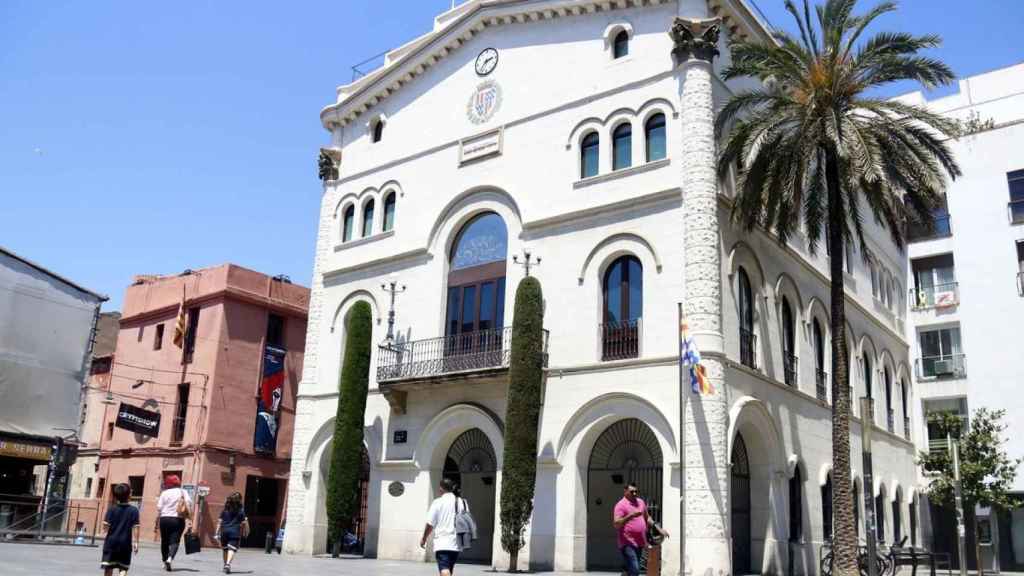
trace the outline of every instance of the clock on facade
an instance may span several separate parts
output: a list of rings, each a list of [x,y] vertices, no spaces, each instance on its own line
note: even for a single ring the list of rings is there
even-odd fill
[[[485,76],[491,73],[496,67],[498,60],[498,53],[496,49],[492,48],[486,48],[480,52],[476,59],[475,66],[476,73],[480,76]]]

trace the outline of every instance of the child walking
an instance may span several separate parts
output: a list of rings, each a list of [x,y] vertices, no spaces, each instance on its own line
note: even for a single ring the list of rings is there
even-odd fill
[[[224,563],[223,570],[226,575],[231,573],[231,563],[238,549],[241,539],[247,536],[248,528],[248,523],[242,503],[242,497],[240,493],[236,492],[229,496],[225,503],[224,509],[219,517],[215,533],[222,546]]]
[[[103,547],[101,567],[104,571],[104,576],[114,576],[114,570],[117,569],[119,576],[126,576],[130,567],[132,555],[138,553],[139,541],[139,510],[128,503],[131,491],[129,484],[119,483],[113,487],[112,491],[116,504],[108,509],[102,526],[107,534]]]

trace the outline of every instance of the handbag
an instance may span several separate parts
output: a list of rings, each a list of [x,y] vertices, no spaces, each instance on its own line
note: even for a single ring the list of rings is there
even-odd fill
[[[461,499],[456,497],[456,512],[454,520],[455,530],[457,539],[460,549],[465,550],[471,548],[473,540],[477,539],[477,533],[476,524],[467,507],[464,501],[462,510],[460,512],[458,504]]]
[[[178,517],[184,519],[189,519],[191,515],[189,508],[185,499],[184,493],[183,492],[176,506],[176,512]]]
[[[659,528],[659,525],[655,522],[647,523],[646,538],[650,546],[659,546],[663,542],[664,538]]]
[[[184,534],[184,542],[186,555],[189,555],[200,552],[201,546],[200,538],[190,529]]]

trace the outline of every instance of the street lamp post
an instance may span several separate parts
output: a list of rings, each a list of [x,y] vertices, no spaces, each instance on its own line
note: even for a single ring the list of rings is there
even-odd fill
[[[389,345],[393,343],[394,337],[394,331],[393,333],[395,314],[395,303],[396,295],[404,292],[407,289],[405,285],[398,286],[396,279],[394,276],[389,278],[389,282],[381,284],[381,289],[390,294],[390,305],[388,315],[388,327],[386,339]]]
[[[955,503],[957,526],[957,535],[959,559],[960,571],[961,576],[968,576],[965,540],[965,530],[964,515],[961,485],[961,479],[959,459],[959,442],[954,442],[951,432],[947,430],[947,442],[952,454],[954,477]],[[982,567],[978,565],[979,571],[979,575],[982,571]]]
[[[878,576],[878,567],[876,555],[876,513],[874,503],[874,491],[872,461],[872,438],[873,434],[872,401],[871,397],[860,397],[861,409],[862,449],[862,460],[864,472],[864,483],[863,492],[865,504],[865,525],[867,548],[867,567],[869,576]]]

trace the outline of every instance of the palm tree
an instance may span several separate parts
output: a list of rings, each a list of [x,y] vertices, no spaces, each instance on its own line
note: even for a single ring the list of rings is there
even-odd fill
[[[783,245],[802,223],[811,254],[815,254],[823,235],[830,255],[832,352],[833,511],[835,515],[833,545],[834,574],[857,575],[857,545],[851,496],[849,427],[850,406],[848,352],[845,329],[843,260],[847,243],[863,243],[863,204],[902,249],[904,227],[908,222],[929,226],[933,209],[941,200],[948,176],[954,178],[961,173],[945,140],[957,134],[957,123],[918,107],[872,96],[873,89],[907,79],[930,87],[950,82],[955,76],[943,62],[917,54],[940,43],[936,35],[915,36],[907,33],[880,33],[861,41],[866,28],[880,15],[895,10],[895,3],[885,1],[861,15],[853,15],[855,0],[828,0],[817,8],[814,22],[806,0],[800,12],[791,0],[785,6],[797,23],[799,38],[782,31],[773,32],[774,42],[735,43],[731,47],[732,62],[722,73],[726,80],[742,77],[758,79],[762,87],[734,95],[718,114],[715,127],[719,139],[728,132],[719,154],[718,171],[722,179],[735,170],[736,194],[732,210],[733,221],[746,230],[759,226],[774,232]]]

